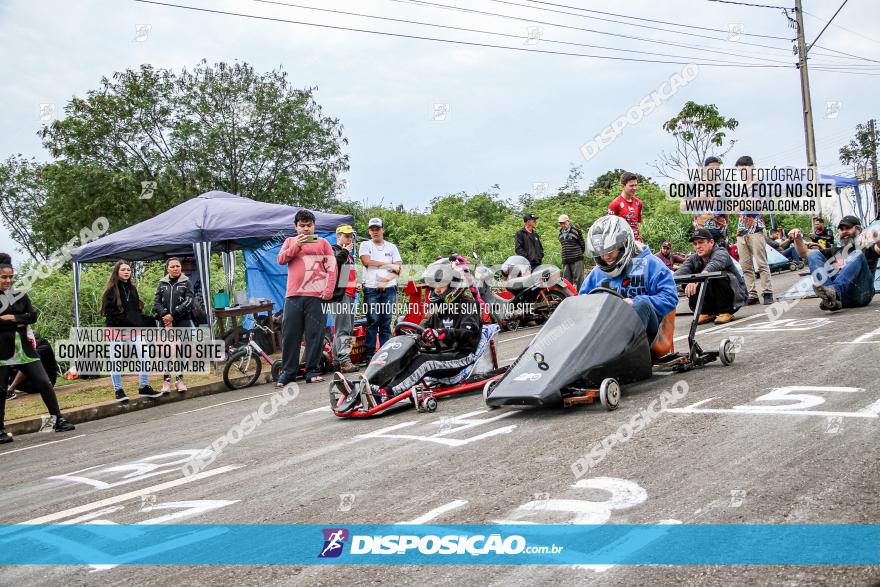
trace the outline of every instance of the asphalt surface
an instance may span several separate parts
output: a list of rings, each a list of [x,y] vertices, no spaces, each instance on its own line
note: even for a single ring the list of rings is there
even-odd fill
[[[727,336],[742,336],[742,346],[732,366],[711,365],[680,375],[660,376],[624,388],[620,409],[609,413],[598,404],[566,409],[487,409],[479,394],[442,400],[435,414],[409,409],[369,420],[342,420],[329,413],[326,384],[302,385],[300,395],[235,445],[227,447],[202,478],[185,483],[173,452],[203,449],[263,403],[274,390],[268,385],[176,403],[81,425],[69,434],[42,433],[22,436],[0,449],[2,523],[94,521],[136,523],[178,513],[177,523],[324,524],[423,522],[480,524],[501,520],[546,523],[585,522],[570,511],[553,511],[574,500],[592,501],[588,523],[659,523],[880,523],[880,452],[877,447],[880,405],[880,296],[868,307],[831,314],[819,311],[817,299],[804,300],[770,323],[764,306],[744,307],[731,325],[699,327],[698,341],[712,350]],[[128,566],[96,568],[85,566],[2,567],[1,585],[317,585],[380,584],[583,585],[880,585],[880,568],[857,566],[378,566]],[[687,381],[689,394],[625,443],[616,446],[586,477],[593,489],[576,488],[571,464],[679,380]],[[533,328],[501,335],[500,360],[511,363],[538,330]],[[796,415],[780,409],[798,402],[761,397],[775,389],[799,386],[826,389],[788,390],[823,400],[804,399]],[[645,500],[618,501],[615,510],[602,509],[614,488],[644,489]],[[795,282],[796,274],[774,275],[776,293]],[[690,316],[677,317],[676,337],[685,337]],[[877,336],[855,339],[878,329]]]

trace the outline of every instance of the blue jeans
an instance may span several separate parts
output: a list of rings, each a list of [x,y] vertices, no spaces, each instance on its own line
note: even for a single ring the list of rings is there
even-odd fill
[[[380,346],[386,342],[391,336],[392,305],[396,303],[397,292],[394,286],[381,290],[374,288],[364,288],[364,301],[366,305],[366,316],[367,320],[366,329],[365,352],[364,356],[367,362],[371,361],[376,349],[376,339],[378,334]]]
[[[800,262],[801,259],[794,245],[789,245],[786,249],[779,251],[784,257],[790,261],[795,262]]]
[[[661,318],[657,316],[652,305],[645,299],[633,302],[633,307],[644,325],[647,335],[649,345],[652,344],[658,333]]]
[[[826,260],[823,254],[819,251],[810,251],[807,257],[807,262],[813,277],[813,285],[826,285],[834,288],[844,308],[861,307],[868,305],[875,293],[874,284],[874,276],[870,271],[864,253],[860,251],[854,251],[848,255],[842,268],[832,276],[824,276],[829,270],[824,270],[823,275],[816,272],[824,267]],[[824,280],[819,281],[823,276]]]

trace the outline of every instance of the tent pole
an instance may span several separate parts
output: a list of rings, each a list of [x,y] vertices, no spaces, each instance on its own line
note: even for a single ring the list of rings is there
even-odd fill
[[[73,292],[74,300],[74,321],[76,329],[80,327],[79,295],[80,281],[80,275],[81,267],[79,262],[73,262],[73,266],[74,288]]]

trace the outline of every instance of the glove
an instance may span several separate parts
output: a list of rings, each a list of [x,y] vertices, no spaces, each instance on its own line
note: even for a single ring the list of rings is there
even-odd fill
[[[446,338],[446,333],[445,329],[427,329],[423,331],[421,338],[422,342],[428,347],[432,347],[436,346],[438,342]]]

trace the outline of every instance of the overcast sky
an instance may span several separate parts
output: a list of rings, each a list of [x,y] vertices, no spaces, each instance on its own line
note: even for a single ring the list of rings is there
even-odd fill
[[[125,0],[54,2],[43,0],[0,0],[0,93],[3,97],[3,115],[0,119],[0,155],[21,154],[47,160],[35,133],[40,126],[41,104],[54,104],[54,116],[60,115],[67,100],[97,86],[101,77],[145,63],[177,70],[205,58],[210,62],[243,60],[263,71],[282,66],[297,87],[318,86],[317,99],[328,115],[338,117],[350,142],[349,198],[420,207],[435,196],[458,191],[478,192],[498,183],[504,196],[515,197],[546,181],[551,190],[564,184],[571,163],[583,165],[585,184],[608,169],[621,168],[656,176],[649,163],[674,143],[660,128],[687,100],[716,104],[724,115],[739,119],[734,154],[750,153],[760,165],[805,165],[799,74],[795,68],[699,67],[698,76],[587,162],[579,148],[684,66],[680,64],[642,63],[496,49],[376,35],[192,11]],[[516,35],[517,39],[325,13],[251,0],[181,0],[176,3],[275,18],[541,50],[687,62],[759,63],[769,58],[789,65],[795,61],[788,38],[795,35],[780,10],[737,6],[701,0],[646,1],[555,0],[556,6],[524,0],[431,0],[436,4],[464,7],[516,17],[504,18],[390,0],[299,0],[304,5]],[[820,169],[827,172],[841,171],[836,151],[851,135],[855,125],[877,115],[877,61],[872,76],[818,71],[819,64],[867,65],[871,62],[837,59],[815,48],[811,55],[811,85]],[[877,0],[850,0],[818,43],[826,48],[880,60],[880,42],[871,38],[880,10]],[[815,36],[840,3],[805,0],[806,28],[808,41]],[[558,4],[722,30],[718,32],[589,13],[582,17],[548,11],[577,12]],[[628,54],[550,41],[599,45],[681,56],[686,58]],[[701,47],[695,50],[620,37],[620,34]],[[693,33],[677,34],[597,19],[602,18]],[[5,230],[0,228],[0,251],[15,247]],[[549,23],[613,33],[608,35],[554,26]]]

